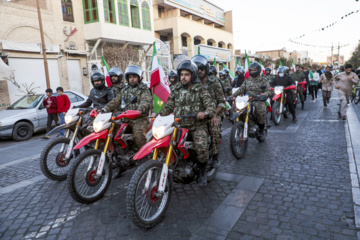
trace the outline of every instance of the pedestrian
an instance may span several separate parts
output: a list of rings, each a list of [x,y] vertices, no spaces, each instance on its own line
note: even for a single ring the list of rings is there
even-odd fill
[[[319,74],[319,73],[315,71],[315,68],[313,68],[313,69],[309,71],[309,77],[310,83],[309,90],[311,94],[312,98],[312,100],[317,99],[318,88]]]
[[[319,73],[319,79],[320,81],[320,78],[323,74],[322,70],[320,69],[316,71]],[[322,83],[319,81],[318,85],[318,89],[321,90],[322,90]]]
[[[329,66],[327,66],[325,70],[325,73],[321,75],[320,80],[319,80],[322,85],[322,89],[323,105],[325,109],[329,103],[329,101],[331,97],[331,93],[333,89],[333,75],[331,72],[331,67]]]
[[[306,72],[304,66],[301,66],[302,69],[304,73],[306,80],[307,84],[305,85],[304,100],[306,101],[308,93],[308,88],[310,83],[309,78],[309,74],[310,68],[309,66],[307,71]]]
[[[56,125],[58,120],[57,111],[57,98],[54,96],[52,96],[53,90],[49,88],[45,90],[46,94],[46,98],[45,96],[43,100],[43,105],[47,110],[48,115],[47,118],[47,125],[46,134],[44,137],[45,139],[49,139],[49,137],[47,134],[51,129],[51,125],[53,120],[54,121]]]
[[[346,120],[346,112],[347,104],[352,93],[352,86],[353,84],[357,84],[359,82],[359,78],[356,73],[352,72],[352,65],[350,64],[346,64],[345,67],[345,72],[342,72],[338,74],[334,77],[335,87],[337,90],[338,88],[338,92],[340,99],[340,105],[338,113],[339,118]]]
[[[65,95],[62,87],[58,87],[56,90],[58,94],[57,99],[57,111],[59,116],[60,124],[60,125],[65,124],[65,115],[68,110],[69,110],[70,106],[70,101],[67,95]],[[60,130],[60,136],[64,137],[64,129]]]

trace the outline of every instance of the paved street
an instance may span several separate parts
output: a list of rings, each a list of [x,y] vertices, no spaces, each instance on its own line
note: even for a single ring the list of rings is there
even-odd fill
[[[217,178],[204,188],[200,188],[197,184],[182,185],[174,184],[172,199],[166,215],[161,224],[147,231],[138,228],[127,218],[125,198],[128,184],[134,170],[126,172],[121,178],[113,180],[104,198],[91,205],[80,204],[74,201],[67,191],[66,182],[55,182],[45,178],[41,172],[38,159],[41,151],[48,141],[42,139],[40,134],[25,142],[0,140],[0,239],[202,239],[359,239],[358,235],[360,224],[360,192],[359,188],[360,150],[360,139],[358,135],[360,128],[360,105],[350,104],[347,121],[340,120],[337,116],[338,100],[335,90],[327,110],[322,108],[321,91],[316,102],[306,101],[304,112],[297,107],[298,123],[292,124],[290,118],[282,122],[280,126],[272,126],[264,143],[258,143],[256,139],[250,139],[247,155],[244,159],[237,160],[232,156],[229,145],[229,136],[231,124],[226,120],[223,126],[223,140],[221,148],[221,165]]]

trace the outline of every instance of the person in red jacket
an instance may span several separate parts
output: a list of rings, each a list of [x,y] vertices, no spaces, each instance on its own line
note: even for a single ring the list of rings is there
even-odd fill
[[[58,120],[57,111],[57,98],[54,96],[52,96],[53,91],[51,91],[53,90],[49,88],[45,90],[46,94],[46,98],[45,96],[43,100],[43,105],[47,110],[48,115],[47,120],[47,125],[46,134],[51,130],[51,125],[53,120],[54,121],[56,125]],[[45,135],[44,139],[49,139],[49,136],[47,135]]]
[[[68,97],[68,96],[63,93],[63,89],[62,87],[58,87],[56,90],[58,94],[57,99],[57,111],[59,115],[60,123],[60,125],[65,124],[65,120],[64,118],[67,111],[69,110],[70,106],[70,101]],[[60,130],[60,136],[64,137],[64,130]]]

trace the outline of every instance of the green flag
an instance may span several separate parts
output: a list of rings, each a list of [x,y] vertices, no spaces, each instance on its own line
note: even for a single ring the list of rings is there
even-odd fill
[[[214,59],[213,66],[217,67],[215,66],[217,66],[216,59],[215,57]]]
[[[241,65],[238,60],[239,59],[236,59],[237,67],[241,67]]]
[[[227,68],[229,70],[229,74],[232,79],[233,81],[235,77],[235,76],[232,71],[228,68],[227,67],[224,63],[222,63],[223,67],[223,68]]]
[[[200,46],[198,46],[198,54],[201,55],[200,52]]]
[[[282,68],[283,65],[281,61],[281,59],[279,59],[279,66],[281,66]]]

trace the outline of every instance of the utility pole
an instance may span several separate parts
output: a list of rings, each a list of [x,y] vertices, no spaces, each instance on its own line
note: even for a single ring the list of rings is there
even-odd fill
[[[48,65],[46,53],[46,48],[44,38],[43,28],[42,24],[41,13],[39,4],[39,0],[36,0],[38,15],[39,25],[41,38],[42,48],[44,60],[44,67],[45,71],[46,83],[47,88],[50,88],[50,80],[49,76]]]

